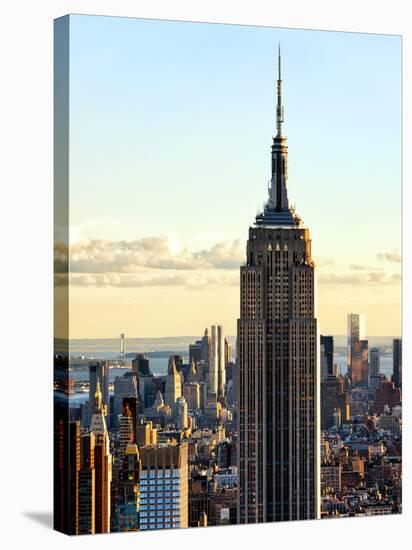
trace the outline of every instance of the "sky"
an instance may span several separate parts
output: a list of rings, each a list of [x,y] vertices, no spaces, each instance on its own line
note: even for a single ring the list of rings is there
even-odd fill
[[[285,120],[284,128],[289,148],[289,198],[310,231],[318,281],[318,322],[323,334],[345,334],[347,312],[365,313],[367,335],[397,336],[401,329],[401,38],[394,36],[162,21],[75,15],[70,20],[70,338],[116,337],[121,331],[131,338],[201,334],[206,326],[222,323],[227,334],[235,334],[239,308],[239,267],[244,260],[248,230],[267,197],[267,185],[270,178],[270,147],[275,128],[275,109],[277,46],[281,43]]]

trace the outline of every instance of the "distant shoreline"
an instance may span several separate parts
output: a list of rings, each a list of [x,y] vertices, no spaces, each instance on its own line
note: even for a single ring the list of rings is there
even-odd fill
[[[126,354],[135,353],[153,353],[160,352],[174,354],[182,354],[182,349],[186,354],[188,351],[188,346],[201,338],[201,334],[190,336],[158,337],[142,338],[135,337],[125,338],[125,348]],[[64,344],[66,349],[68,344],[70,354],[95,353],[99,352],[114,353],[120,351],[120,333],[118,338],[90,338],[66,340],[55,338],[55,347]],[[369,347],[391,348],[393,339],[400,336],[367,336],[366,338],[369,342]],[[347,339],[346,335],[333,335],[335,346],[335,351],[339,352],[341,349],[345,349],[347,345]],[[224,335],[234,350],[237,336],[232,335]],[[381,350],[385,353],[385,349]]]

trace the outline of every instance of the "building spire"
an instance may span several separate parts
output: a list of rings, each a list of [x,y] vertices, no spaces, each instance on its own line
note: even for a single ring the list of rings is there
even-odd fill
[[[281,80],[281,52],[280,43],[279,41],[278,48],[278,80]]]
[[[284,121],[284,114],[282,90],[281,56],[280,43],[278,49],[278,66],[276,120],[277,133],[273,138],[271,159],[272,161],[272,175],[270,185],[268,190],[269,196],[267,201],[264,207],[264,211],[256,216],[256,225],[261,226],[294,226],[299,225],[300,220],[293,210],[289,205],[287,188],[288,172],[288,148],[286,142],[286,138],[282,132],[282,125]]]
[[[95,394],[95,410],[97,411],[101,411],[102,409],[102,395],[99,377],[97,378],[97,382]]]
[[[284,121],[284,111],[282,103],[282,90],[281,67],[281,55],[280,44],[279,42],[278,51],[278,69],[277,92],[277,107],[276,111],[277,133],[277,137],[282,137],[282,124]]]

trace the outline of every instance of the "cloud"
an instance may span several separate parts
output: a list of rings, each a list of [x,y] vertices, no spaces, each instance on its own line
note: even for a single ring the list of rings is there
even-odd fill
[[[70,285],[78,287],[90,287],[105,288],[109,287],[126,288],[137,288],[162,286],[183,287],[194,290],[202,290],[206,288],[213,288],[217,286],[234,286],[239,284],[239,273],[235,272],[191,272],[172,273],[164,275],[157,272],[151,273],[126,274],[122,273],[94,274],[70,274]],[[55,286],[61,286],[67,285],[67,277],[61,274],[55,274]]]
[[[372,271],[367,273],[332,274],[323,274],[319,276],[319,283],[323,285],[357,285],[362,286],[367,285],[369,286],[374,285],[378,286],[383,285],[399,284],[401,281],[401,276],[398,274],[387,274],[381,271]]]
[[[194,270],[217,269],[236,269],[240,266],[245,252],[240,240],[226,241],[215,244],[209,248],[193,252],[185,245],[170,236],[163,236],[159,237],[148,237],[131,241],[91,240],[83,239],[70,245],[70,273],[100,273],[104,274],[113,273],[134,273],[144,268],[163,270]],[[55,247],[55,270],[58,274],[67,270],[68,249],[62,242],[56,242]]]
[[[216,268],[223,269],[238,269],[246,254],[245,249],[240,240],[241,239],[235,239],[237,240],[220,242],[212,246],[209,250],[205,250],[195,253],[195,258],[200,261],[206,262]]]
[[[80,287],[105,287],[132,288],[164,286],[201,289],[219,286],[239,285],[239,267],[244,260],[245,246],[240,239],[222,241],[197,250],[192,250],[173,235],[146,237],[132,241],[96,240],[82,239],[71,244],[69,248],[62,242],[55,242],[55,285],[60,286],[67,284],[67,278],[64,274],[70,266],[70,285]],[[399,284],[401,279],[400,275],[387,273],[382,270],[359,264],[351,264],[349,273],[320,273],[319,278],[320,285],[341,285],[374,286]],[[335,261],[329,258],[321,258],[316,261],[318,266],[325,267],[333,265]],[[397,257],[395,252],[386,255],[392,258]]]
[[[401,255],[395,250],[391,251],[393,252],[378,253],[377,256],[378,260],[382,260],[391,262],[400,263],[401,263],[402,259]]]
[[[60,286],[67,284],[67,280],[64,276],[69,266],[70,272],[70,284],[74,286],[89,287],[133,287],[156,286],[182,286],[195,289],[215,285],[231,285],[239,283],[239,268],[245,252],[240,240],[218,242],[207,248],[191,251],[186,244],[182,243],[173,235],[149,237],[131,241],[94,240],[82,239],[72,243],[69,248],[62,242],[55,242],[55,285]]]
[[[361,271],[383,271],[379,268],[375,268],[367,265],[359,264],[352,264],[348,267],[352,270]]]

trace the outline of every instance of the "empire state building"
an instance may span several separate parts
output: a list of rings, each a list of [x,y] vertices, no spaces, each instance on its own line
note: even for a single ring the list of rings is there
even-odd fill
[[[279,50],[276,112],[277,132],[272,145],[272,173],[268,199],[262,212],[256,216],[255,224],[249,228],[246,263],[240,269],[240,315],[237,338],[238,346],[238,522],[243,523],[312,519],[319,517],[319,381],[317,321],[315,315],[315,278],[309,231],[289,204],[287,190],[288,150],[282,130],[284,115],[282,100],[281,60]]]

